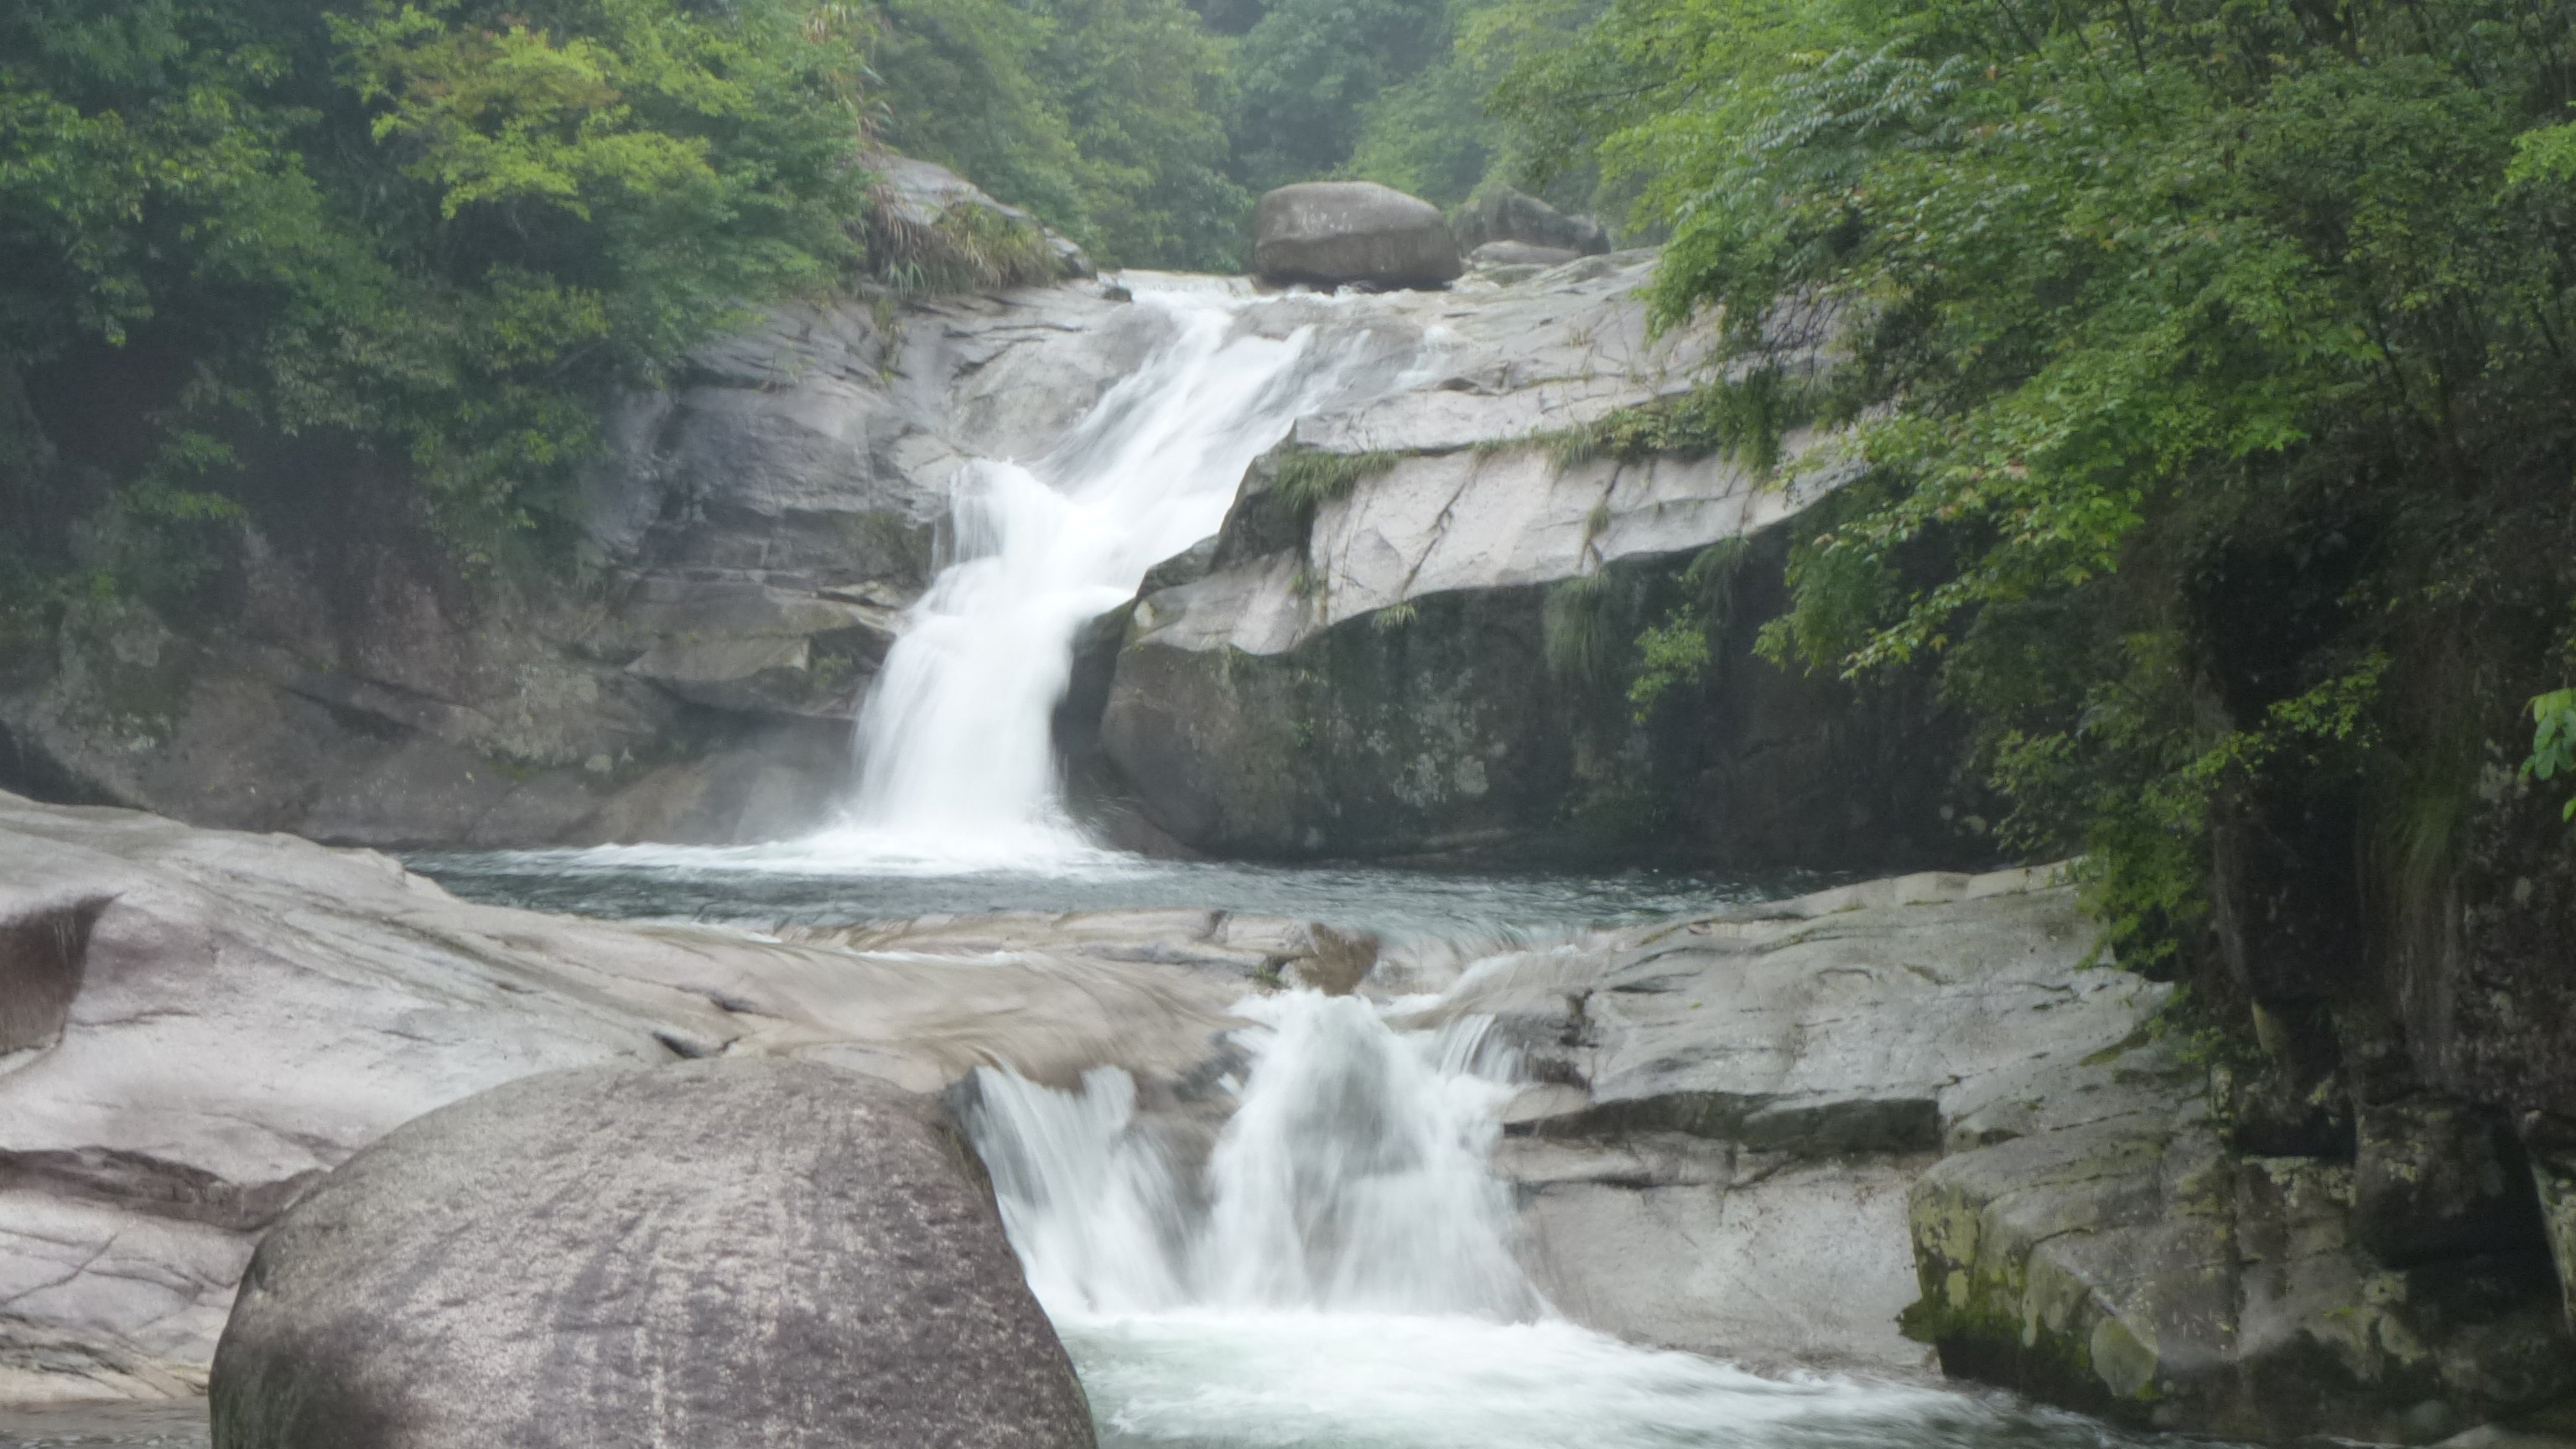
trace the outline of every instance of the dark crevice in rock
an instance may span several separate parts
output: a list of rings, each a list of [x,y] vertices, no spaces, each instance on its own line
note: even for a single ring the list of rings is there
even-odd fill
[[[0,1153],[0,1190],[35,1190],[59,1197],[109,1202],[128,1210],[235,1231],[249,1231],[263,1227],[293,1205],[323,1172],[317,1168],[262,1183],[229,1182],[203,1169],[141,1153],[95,1147],[72,1150]]]
[[[92,926],[114,897],[103,895],[29,913],[0,923],[0,1053],[47,1048],[59,1041],[72,1003],[81,987]]]

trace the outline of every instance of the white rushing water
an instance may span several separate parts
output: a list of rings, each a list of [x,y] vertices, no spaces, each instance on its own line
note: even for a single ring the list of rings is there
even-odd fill
[[[1236,1038],[1250,1059],[1231,1114],[1202,1165],[1184,1161],[1164,1123],[1139,1114],[1136,1084],[1117,1069],[1094,1069],[1076,1092],[1058,1092],[986,1067],[968,1123],[1032,1286],[1080,1365],[1107,1446],[1311,1446],[1315,1449],[1894,1449],[1898,1446],[2097,1446],[2120,1441],[2103,1426],[1985,1396],[1827,1376],[1766,1378],[1696,1355],[1640,1349],[1568,1323],[1549,1308],[1513,1258],[1513,1199],[1486,1165],[1518,1063],[1476,1020],[1425,1033],[1394,1031],[1366,1000],[1296,991],[1252,999],[1240,1009],[1257,1023]]]
[[[1400,330],[1373,327],[1349,304],[1308,297],[1267,301],[1205,292],[1142,293],[1135,303],[1171,311],[1175,334],[1135,373],[1116,384],[1057,448],[1029,463],[987,459],[966,464],[954,483],[948,563],[912,610],[862,709],[857,732],[861,784],[847,824],[807,843],[825,854],[954,866],[1080,858],[1092,850],[1064,815],[1050,720],[1068,685],[1072,640],[1082,624],[1131,598],[1147,569],[1217,531],[1250,462],[1284,437],[1297,418],[1397,386],[1419,350]],[[1263,335],[1266,308],[1321,317],[1280,336]]]

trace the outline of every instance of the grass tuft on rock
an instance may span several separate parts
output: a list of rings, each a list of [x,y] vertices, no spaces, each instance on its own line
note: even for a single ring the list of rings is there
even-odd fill
[[[1376,451],[1349,454],[1303,450],[1286,453],[1277,463],[1277,492],[1301,517],[1310,520],[1325,504],[1347,497],[1360,482],[1388,471],[1406,455],[1398,452]]]

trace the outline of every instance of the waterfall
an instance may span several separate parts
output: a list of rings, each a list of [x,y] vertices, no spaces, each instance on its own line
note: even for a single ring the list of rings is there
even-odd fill
[[[834,844],[854,853],[939,862],[1030,863],[1086,849],[1063,810],[1050,719],[1068,684],[1072,643],[1082,624],[1130,599],[1147,569],[1217,531],[1248,465],[1309,412],[1385,391],[1400,379],[1419,342],[1390,328],[1369,326],[1350,304],[1305,297],[1265,301],[1191,293],[1139,293],[1135,304],[1171,311],[1174,335],[1137,372],[1114,385],[1059,446],[1029,465],[989,459],[967,463],[953,483],[950,560],[909,615],[859,715],[859,794]],[[1264,323],[1312,318],[1283,336],[1264,335]]]
[[[1512,1202],[1487,1169],[1501,1103],[1512,1092],[1518,1054],[1495,1045],[1482,1018],[1421,1032],[1392,1031],[1365,998],[1295,991],[1253,999],[1238,1009],[1257,1023],[1237,1036],[1252,1060],[1237,1106],[1208,1158],[1203,1184],[1184,1181],[1164,1147],[1137,1126],[1135,1083],[1117,1068],[1094,1068],[1077,1093],[1055,1092],[998,1069],[982,1068],[968,1131],[991,1170],[1007,1228],[1039,1299],[1059,1318],[1203,1308],[1471,1316],[1498,1321],[1531,1319],[1544,1309],[1507,1247]]]
[[[1513,1202],[1486,1164],[1519,1063],[1479,1019],[1415,1033],[1392,1029],[1368,1000],[1298,991],[1251,999],[1236,1009],[1255,1024],[1235,1036],[1250,1058],[1230,1117],[1198,1172],[1157,1133],[1170,1118],[1140,1116],[1137,1084],[1122,1070],[1097,1067],[1070,1093],[982,1067],[966,1122],[1031,1285],[1070,1349],[1098,1415],[1104,1449],[1843,1449],[2112,1449],[2123,1442],[2092,1423],[1922,1387],[1810,1375],[1768,1379],[1712,1359],[1627,1345],[1558,1317],[1528,1282],[1511,1253]]]

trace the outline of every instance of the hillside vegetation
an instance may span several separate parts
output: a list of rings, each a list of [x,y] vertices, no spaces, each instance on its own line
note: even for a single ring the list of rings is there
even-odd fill
[[[2575,490],[2576,300],[2576,12],[2521,0],[2308,4],[2285,0],[1991,0],[1819,6],[1620,0],[1576,47],[1513,75],[1504,96],[1552,125],[1540,154],[1594,158],[1672,238],[1656,286],[1661,317],[1722,316],[1741,380],[1699,403],[1733,444],[1807,420],[1850,424],[1863,480],[1811,515],[1790,566],[1796,605],[1765,637],[1779,661],[1858,674],[1927,663],[1980,728],[1980,764],[2005,798],[2004,838],[2027,856],[2086,850],[2095,898],[2130,965],[2200,961],[2192,979],[2216,992],[2248,989],[2264,962],[2218,970],[2205,934],[2224,903],[2238,932],[2358,977],[2365,921],[2395,941],[2435,920],[2479,802],[2505,792],[2534,739],[2527,704],[2576,672]],[[1840,333],[1836,364],[1799,372],[1778,361],[1819,328]],[[2568,696],[2536,701],[2545,735],[2563,737]]]
[[[1451,205],[1504,181],[1607,214],[1631,240],[1669,241],[1653,300],[1664,323],[1720,319],[1732,379],[1632,431],[1657,445],[1777,457],[1784,429],[1843,425],[1861,476],[1806,519],[1768,651],[1787,668],[1933,671],[1975,731],[2003,842],[2031,857],[2081,851],[2123,958],[2148,970],[2206,950],[2217,842],[2260,839],[2367,913],[2415,912],[2458,855],[2481,788],[2576,767],[2575,517],[2576,13],[2547,0],[1025,0],[1021,0],[345,0],[0,0],[0,575],[22,623],[74,590],[183,598],[266,450],[288,437],[398,479],[466,558],[547,534],[606,389],[654,382],[749,303],[869,285],[869,146],[942,161],[1120,265],[1234,266],[1251,196],[1284,180],[1370,176]],[[1648,631],[1657,659],[1696,658],[1687,612]]]

